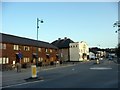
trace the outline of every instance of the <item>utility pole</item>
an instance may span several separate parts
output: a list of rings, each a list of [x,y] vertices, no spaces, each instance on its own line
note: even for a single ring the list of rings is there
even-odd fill
[[[40,21],[40,23],[43,23],[43,20],[39,20],[40,19],[38,17],[37,19],[37,45],[36,56],[37,54],[36,63],[37,67],[38,65],[38,56],[39,58],[38,51],[38,34],[39,26],[39,21]]]
[[[120,21],[116,21],[113,25],[113,27],[117,27],[117,31],[116,29],[115,33],[118,33],[118,44],[120,44]]]
[[[38,66],[38,56],[39,58],[38,51],[38,46],[39,48],[38,41],[38,33],[39,25],[39,21],[42,23],[43,23],[43,20],[39,20],[39,19],[38,17],[37,20],[37,40],[36,51],[36,55],[35,60],[36,58],[36,64],[34,66],[32,63],[31,68],[31,77],[27,79],[38,79],[36,66]]]

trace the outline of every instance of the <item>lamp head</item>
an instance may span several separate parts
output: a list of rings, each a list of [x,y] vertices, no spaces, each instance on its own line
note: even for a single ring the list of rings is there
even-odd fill
[[[43,23],[43,20],[41,20],[41,23]]]

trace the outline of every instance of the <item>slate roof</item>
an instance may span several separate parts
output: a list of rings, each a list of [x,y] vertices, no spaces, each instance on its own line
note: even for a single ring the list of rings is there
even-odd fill
[[[53,41],[51,44],[52,44],[59,48],[60,49],[65,48],[69,48],[69,43],[73,43],[75,42],[68,38],[65,39],[62,39]]]
[[[41,41],[39,41],[35,40],[22,37],[12,35],[1,33],[0,34],[0,42],[11,43],[22,45],[35,46],[47,48],[59,49],[57,47],[47,42]]]

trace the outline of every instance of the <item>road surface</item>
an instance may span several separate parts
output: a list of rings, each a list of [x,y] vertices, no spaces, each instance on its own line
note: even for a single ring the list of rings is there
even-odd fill
[[[57,68],[53,69],[40,71],[37,76],[42,78],[42,80],[29,81],[23,80],[21,81],[24,81],[18,84],[11,85],[5,86],[2,87],[5,88],[118,88],[118,79],[119,81],[118,74],[118,64],[115,63],[111,61],[110,62],[107,60],[102,60],[100,64],[94,64],[95,61],[86,62],[74,64],[68,67]]]

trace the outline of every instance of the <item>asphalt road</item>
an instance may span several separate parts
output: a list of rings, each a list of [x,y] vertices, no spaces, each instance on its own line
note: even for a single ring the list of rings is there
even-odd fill
[[[102,60],[100,64],[96,65],[93,61],[91,62],[78,63],[68,67],[59,68],[48,70],[44,70],[38,73],[38,77],[41,77],[42,79],[43,80],[31,81],[25,81],[24,79],[24,83],[17,84],[8,86],[3,88],[118,88],[118,64],[115,63],[111,61],[110,62],[107,60]]]

